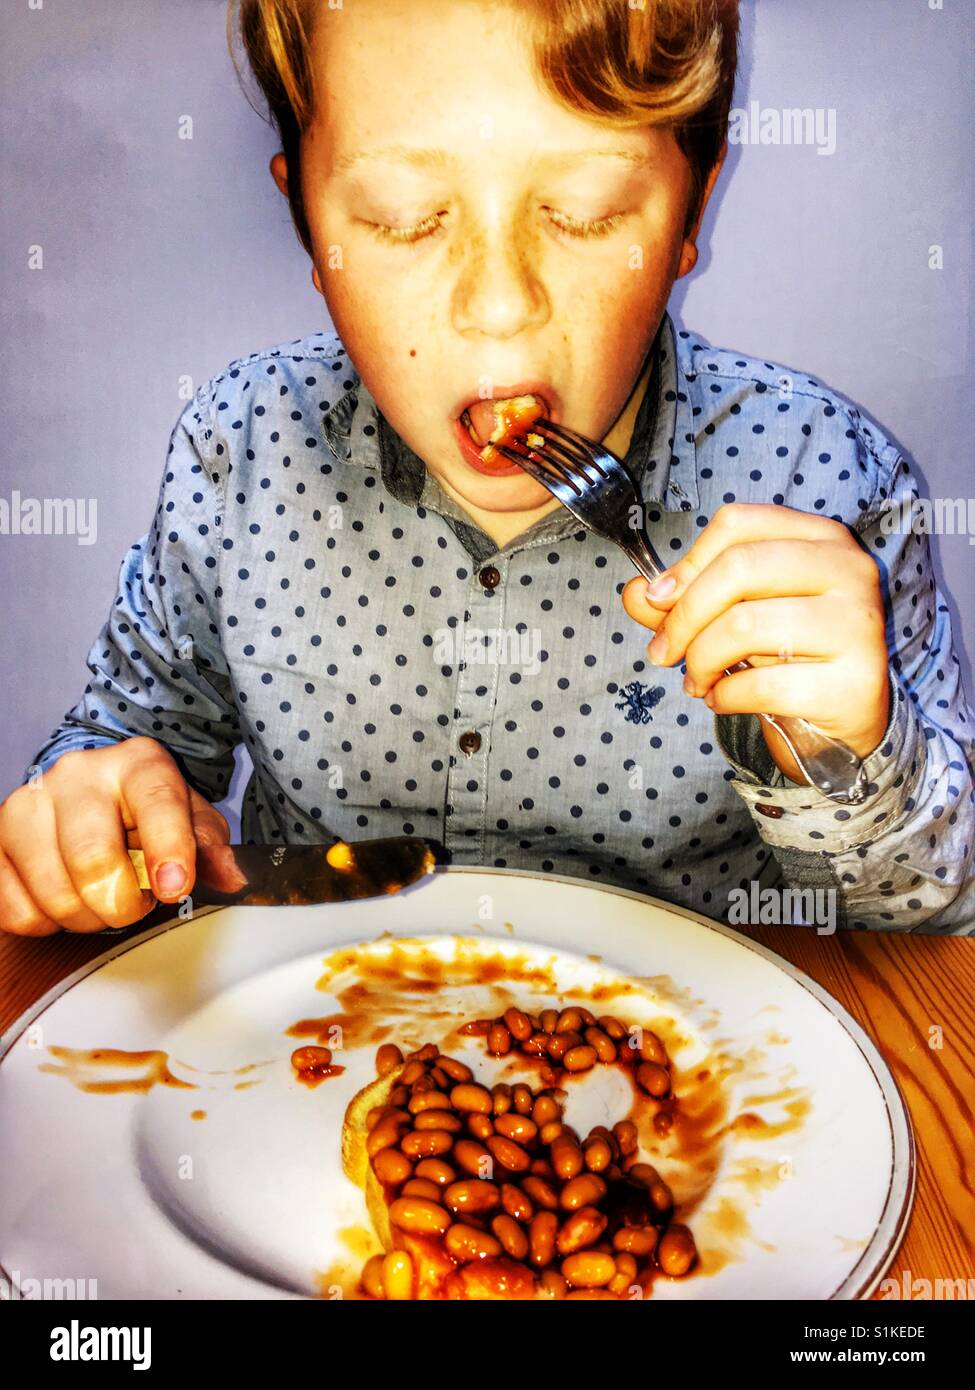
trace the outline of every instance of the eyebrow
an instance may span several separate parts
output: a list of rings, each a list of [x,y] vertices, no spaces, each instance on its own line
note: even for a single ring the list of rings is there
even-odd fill
[[[403,162],[420,167],[446,169],[456,165],[457,157],[442,149],[393,145],[374,150],[357,152],[338,159],[334,165],[335,172],[346,172],[360,163],[373,162]],[[590,148],[546,154],[537,158],[536,162],[554,168],[572,167],[584,161],[596,158],[623,161],[633,165],[644,165],[650,162],[649,154],[622,147]]]

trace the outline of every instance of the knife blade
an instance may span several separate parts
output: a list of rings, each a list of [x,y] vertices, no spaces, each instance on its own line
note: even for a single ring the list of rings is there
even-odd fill
[[[353,900],[395,893],[433,871],[437,859],[428,842],[418,838],[404,836],[312,846],[223,844],[197,847],[195,881],[188,897],[200,905],[306,905]],[[142,849],[128,850],[141,887],[152,891]]]

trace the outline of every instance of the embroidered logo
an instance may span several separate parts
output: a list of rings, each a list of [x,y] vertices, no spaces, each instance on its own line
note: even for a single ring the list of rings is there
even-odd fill
[[[652,688],[639,681],[633,681],[621,689],[623,699],[616,702],[615,708],[626,711],[625,719],[631,722],[642,724],[653,721],[651,712],[665,694],[665,687],[659,686]]]

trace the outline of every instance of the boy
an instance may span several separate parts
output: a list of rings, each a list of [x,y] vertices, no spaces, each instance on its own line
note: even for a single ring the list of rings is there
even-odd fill
[[[211,802],[226,794],[236,744],[245,742],[256,769],[244,797],[242,839],[304,843],[416,832],[441,840],[456,862],[535,868],[648,891],[719,918],[751,882],[832,891],[843,926],[968,933],[974,928],[971,724],[924,537],[894,534],[884,519],[916,486],[898,451],[822,384],[676,332],[665,310],[673,281],[694,268],[699,222],[719,173],[734,81],[737,12],[718,0],[543,0],[515,5],[463,0],[241,0],[241,34],[283,139],[272,164],[336,330],[241,358],[201,389],[176,426],[153,528],[124,561],[116,608],[90,654],[91,685],[35,759],[41,770],[0,807],[0,926],[34,934],[127,925],[153,904],[136,886],[124,846],[141,838],[157,898],[172,902],[193,889],[194,843],[228,836]],[[618,549],[590,535],[529,475],[483,461],[494,400],[536,395],[546,413],[624,456],[640,484],[652,538],[672,568],[649,592]],[[761,711],[806,717],[864,757],[870,792],[862,806],[839,807],[806,786],[784,747],[754,716]],[[744,656],[757,669],[724,676]]]

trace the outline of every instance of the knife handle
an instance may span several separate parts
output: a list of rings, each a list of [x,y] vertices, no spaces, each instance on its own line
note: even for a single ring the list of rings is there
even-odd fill
[[[152,891],[145,863],[144,852],[140,849],[129,849],[128,854],[136,874],[139,888]]]

